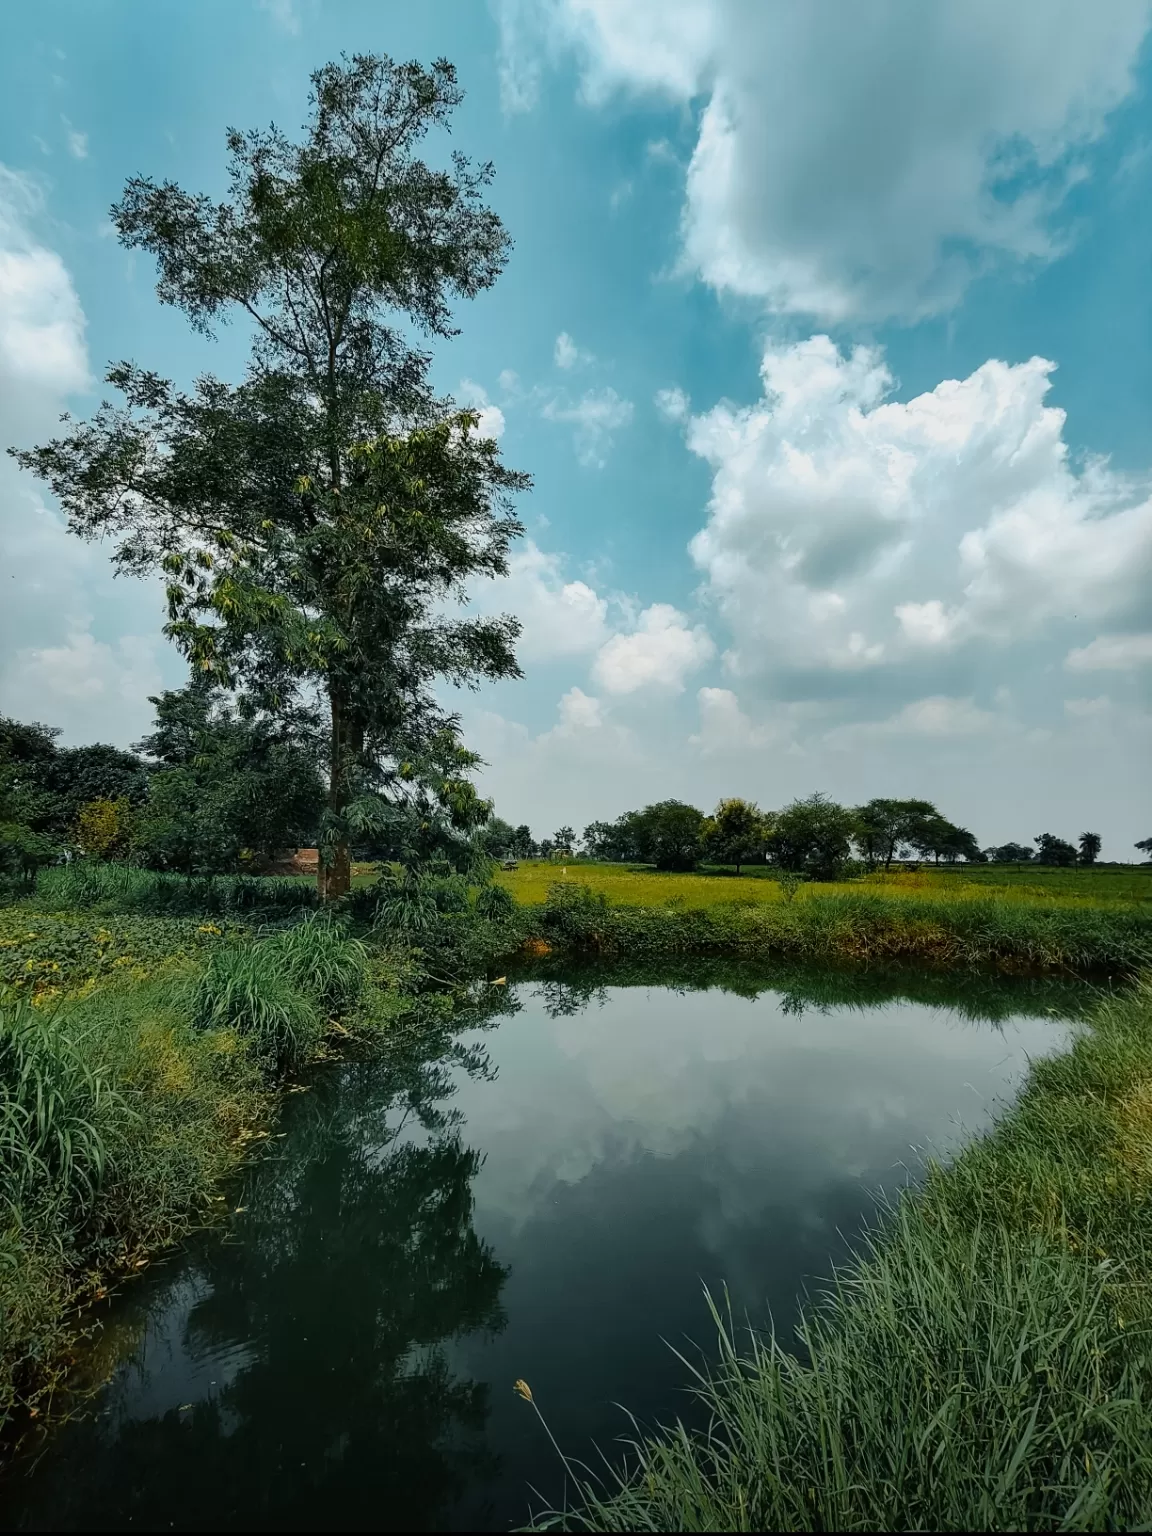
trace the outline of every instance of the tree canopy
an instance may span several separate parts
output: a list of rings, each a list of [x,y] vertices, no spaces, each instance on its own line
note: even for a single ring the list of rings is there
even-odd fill
[[[452,817],[483,821],[486,804],[461,786],[475,760],[459,744],[457,719],[436,703],[435,684],[517,676],[514,618],[455,618],[448,611],[472,579],[504,574],[510,542],[522,531],[510,504],[529,479],[502,466],[495,441],[478,436],[478,416],[435,398],[427,382],[428,357],[410,344],[405,330],[451,335],[452,303],[492,285],[507,258],[508,234],[481,197],[493,171],[455,154],[450,171],[430,168],[415,153],[430,128],[444,128],[462,96],[450,63],[396,65],[386,57],[356,56],[312,75],[311,114],[300,143],[278,131],[228,132],[230,194],[221,202],[143,177],[132,178],[111,215],[123,244],[150,253],[159,268],[158,296],[205,333],[239,314],[254,335],[246,377],[236,385],[205,376],[187,393],[135,363],[115,364],[106,379],[124,398],[47,444],[15,456],[52,486],[76,534],[113,539],[119,568],[166,575],[170,635],[198,671],[271,713],[322,701],[328,716],[328,805],[321,829],[323,893],[336,896],[349,886],[349,841],[361,829],[421,800],[421,770],[433,797],[452,801]]]

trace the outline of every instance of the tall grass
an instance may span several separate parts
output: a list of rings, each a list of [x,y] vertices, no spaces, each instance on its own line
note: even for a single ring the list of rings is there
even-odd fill
[[[304,881],[279,877],[234,875],[188,876],[90,860],[44,870],[36,885],[36,899],[39,905],[63,908],[86,908],[119,912],[146,912],[152,915],[221,915],[258,912],[292,913],[315,906],[318,898],[314,886]]]
[[[192,991],[190,1013],[195,1027],[233,1029],[250,1040],[260,1055],[281,1067],[298,1065],[314,1052],[329,1017],[352,1007],[367,983],[367,956],[362,944],[349,938],[327,915],[309,917],[293,927],[263,938],[214,949]]]
[[[595,1530],[778,1530],[1147,1529],[1152,1513],[1152,1400],[1152,1237],[1147,1194],[1152,1167],[1152,983],[1103,1005],[1067,1055],[1037,1063],[1016,1109],[949,1167],[931,1166],[923,1190],[906,1194],[818,1304],[807,1307],[795,1341],[751,1335],[742,1344],[730,1319],[711,1309],[718,1336],[717,1362],[694,1377],[708,1423],[699,1433],[678,1425],[633,1442],[629,1463],[620,1474],[577,1474],[582,1502],[577,1510],[539,1523]]]
[[[60,1198],[84,1206],[90,1205],[107,1167],[108,1149],[101,1122],[126,1113],[125,1103],[100,1071],[94,1068],[60,1018],[46,1018],[23,999],[0,1009],[0,1201],[16,1212],[29,1200]]]
[[[666,905],[646,908],[611,904],[606,893],[577,882],[555,882],[544,905],[524,909],[522,925],[527,935],[610,954],[647,955],[696,953],[885,962],[910,958],[945,967],[999,966],[1008,969],[1128,976],[1152,961],[1152,912],[1140,909],[1013,905],[989,897],[978,901],[879,895],[864,887],[850,894],[808,892],[794,902],[715,905],[697,909]]]

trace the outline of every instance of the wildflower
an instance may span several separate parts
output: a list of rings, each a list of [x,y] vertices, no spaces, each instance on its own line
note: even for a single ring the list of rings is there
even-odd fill
[[[533,1401],[533,1396],[530,1388],[526,1382],[522,1379],[517,1379],[514,1383],[514,1390],[520,1397],[531,1404]]]

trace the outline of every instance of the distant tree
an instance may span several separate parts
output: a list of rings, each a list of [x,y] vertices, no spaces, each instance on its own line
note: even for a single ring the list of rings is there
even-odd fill
[[[701,835],[705,818],[697,808],[676,800],[668,800],[647,806],[642,811],[631,814],[630,832],[635,841],[636,855],[641,862],[653,864],[659,869],[669,871],[687,871],[695,868],[702,851]]]
[[[1148,838],[1137,842],[1134,845],[1136,849],[1152,856],[1152,838]]]
[[[1003,845],[987,850],[990,861],[998,863],[1024,863],[1032,861],[1034,856],[1034,850],[1029,846],[1014,842],[1010,842]]]
[[[715,863],[735,866],[738,875],[743,864],[756,860],[764,861],[771,822],[754,803],[738,798],[721,800],[712,816],[705,821],[702,831],[704,857]]]
[[[314,844],[324,806],[324,785],[318,764],[322,750],[317,723],[305,713],[289,720],[258,712],[244,714],[210,683],[196,679],[183,689],[168,691],[151,699],[156,708],[156,727],[136,746],[154,762],[147,801],[137,814],[132,843],[135,857],[150,866],[190,873],[224,872],[237,867],[246,849],[268,858],[287,848]]]
[[[923,835],[927,827],[943,820],[931,802],[913,799],[875,798],[853,812],[856,824],[853,836],[861,855],[870,866],[882,862],[886,870],[904,845],[916,846],[917,837]]]
[[[78,814],[75,839],[82,853],[93,857],[111,859],[127,851],[132,831],[133,818],[129,801],[124,797],[95,799],[82,806]]]
[[[1038,846],[1036,858],[1039,863],[1061,867],[1069,867],[1077,863],[1077,850],[1073,845],[1051,834],[1042,834],[1035,839]]]
[[[586,853],[593,859],[610,862],[641,861],[641,855],[637,840],[637,826],[641,812],[627,812],[613,822],[597,821],[590,824],[584,829],[583,842]]]
[[[530,858],[535,855],[537,846],[532,836],[530,828],[527,824],[520,824],[515,830],[510,852],[517,858]]]
[[[554,836],[554,845],[561,848],[573,849],[576,839],[576,835],[574,830],[571,826],[565,825],[558,829]]]
[[[496,816],[491,816],[479,834],[479,842],[493,858],[503,858],[514,856],[517,836],[516,831],[509,823]]]
[[[839,872],[850,851],[850,843],[856,824],[854,812],[817,793],[803,799],[798,799],[776,814],[772,830],[767,840],[770,857],[779,868],[793,874],[803,874],[814,880],[833,880]]]
[[[1084,831],[1079,838],[1079,862],[1083,865],[1093,865],[1096,861],[1102,848],[1102,837],[1098,834]]]
[[[954,862],[961,859],[971,862],[984,862],[984,857],[973,834],[966,829],[958,827],[937,814],[932,817],[925,817],[911,838],[913,846],[922,857],[933,857],[938,864],[942,858],[948,862]]]

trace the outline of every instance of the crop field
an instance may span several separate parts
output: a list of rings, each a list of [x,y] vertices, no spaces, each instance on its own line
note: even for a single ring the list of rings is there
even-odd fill
[[[1152,902],[1152,868],[1051,870],[1038,867],[1016,875],[1011,866],[976,866],[958,869],[879,872],[852,880],[802,886],[795,892],[795,902],[834,895],[909,896],[946,902],[999,900],[1041,906],[1134,906]],[[664,873],[643,866],[575,861],[565,865],[538,860],[521,862],[516,870],[499,872],[496,879],[523,906],[543,903],[554,884],[578,883],[603,894],[614,905],[704,908],[730,904],[776,904],[786,899],[775,873],[761,868],[752,873],[705,869],[691,874]]]

